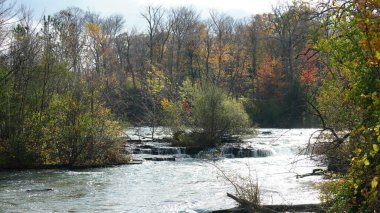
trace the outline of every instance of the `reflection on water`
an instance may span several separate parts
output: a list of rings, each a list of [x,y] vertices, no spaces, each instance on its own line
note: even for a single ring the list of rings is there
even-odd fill
[[[220,177],[216,168],[208,162],[187,158],[183,158],[173,162],[155,162],[147,161],[140,165],[128,165],[109,168],[90,169],[78,171],[60,170],[27,171],[17,172],[0,172],[0,212],[65,212],[69,211],[88,212],[176,212],[186,210],[200,212],[233,207],[237,204],[226,196],[226,192],[233,192],[233,188]],[[263,158],[240,158],[224,159],[213,162],[224,170],[233,173],[248,173],[247,165],[257,177],[262,192],[263,202],[267,204],[313,203],[318,202],[318,191],[313,187],[314,183],[320,181],[321,177],[314,176],[300,179],[295,178],[295,174],[310,173],[316,164],[308,160],[299,161],[295,164],[290,163],[297,159],[295,155],[307,142],[309,135],[315,130],[309,129],[297,129],[291,130],[271,129],[272,134],[259,134],[256,138],[246,139],[246,143],[252,146],[262,146],[275,150],[275,155]],[[52,191],[38,191],[38,189],[53,189]],[[35,192],[25,192],[31,189],[37,189]]]

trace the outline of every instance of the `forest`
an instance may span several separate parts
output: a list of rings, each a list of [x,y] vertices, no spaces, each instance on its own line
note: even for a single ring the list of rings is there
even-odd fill
[[[141,11],[146,28],[127,30],[128,17],[113,15],[105,17],[100,14],[74,7],[63,9],[55,14],[46,14],[39,18],[27,8],[18,6],[11,1],[0,0],[0,168],[31,168],[43,165],[106,165],[130,160],[123,153],[122,129],[128,126],[171,126],[175,133],[173,137],[185,143],[206,143],[211,146],[227,134],[237,133],[251,126],[283,128],[318,127],[324,136],[314,147],[317,154],[323,154],[336,179],[322,186],[322,203],[332,212],[346,209],[352,212],[379,211],[380,201],[379,189],[380,163],[379,143],[380,139],[380,0],[345,0],[329,1],[313,5],[306,1],[296,0],[290,3],[274,6],[271,13],[253,15],[244,19],[237,19],[215,10],[210,10],[208,18],[202,18],[200,12],[191,7],[165,8],[161,6],[148,6]],[[182,132],[190,126],[201,131],[191,136],[192,142]]]

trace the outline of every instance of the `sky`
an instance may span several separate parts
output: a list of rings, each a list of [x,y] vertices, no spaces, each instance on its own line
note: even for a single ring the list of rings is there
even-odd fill
[[[180,6],[191,6],[201,12],[202,18],[207,19],[209,10],[217,10],[230,15],[235,18],[241,18],[248,17],[253,14],[266,13],[270,12],[273,5],[287,1],[285,0],[9,0],[12,1],[17,1],[20,6],[22,4],[32,9],[35,16],[39,17],[43,14],[53,14],[61,10],[71,6],[79,7],[84,10],[88,10],[99,13],[103,16],[117,14],[124,15],[126,22],[126,28],[131,29],[135,26],[138,30],[145,27],[141,14],[146,6],[151,5],[160,5],[167,9]]]

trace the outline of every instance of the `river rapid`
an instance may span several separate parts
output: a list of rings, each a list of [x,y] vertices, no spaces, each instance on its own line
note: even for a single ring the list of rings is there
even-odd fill
[[[309,173],[317,167],[316,162],[309,160],[302,150],[306,147],[311,134],[317,129],[259,129],[256,136],[244,139],[244,143],[251,147],[264,148],[271,151],[271,155],[266,157],[234,158],[223,158],[213,161],[190,158],[185,155],[177,156],[176,161],[145,161],[141,164],[135,165],[125,165],[106,168],[89,169],[72,171],[68,170],[34,170],[11,172],[0,172],[0,212],[144,212],[208,212],[215,210],[235,207],[236,203],[226,196],[227,192],[234,193],[233,187],[222,178],[216,166],[229,174],[240,174],[247,177],[250,172],[252,178],[256,179],[261,190],[262,204],[302,204],[319,202],[319,192],[315,185],[322,181],[322,176],[313,176],[297,179],[295,175]],[[53,189],[50,191],[37,191],[42,189]],[[144,156],[140,154],[135,156],[139,158]],[[133,134],[131,129],[128,134]]]

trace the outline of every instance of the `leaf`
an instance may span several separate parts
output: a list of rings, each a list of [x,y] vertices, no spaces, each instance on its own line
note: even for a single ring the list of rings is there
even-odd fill
[[[371,182],[371,185],[372,189],[376,188],[378,184],[378,178],[376,175]]]
[[[365,159],[364,164],[365,166],[369,166],[370,162],[369,163],[368,159]]]
[[[376,58],[380,60],[380,52],[378,51],[376,51]]]
[[[377,144],[373,144],[373,148],[375,154],[376,153],[379,151],[379,146]]]

